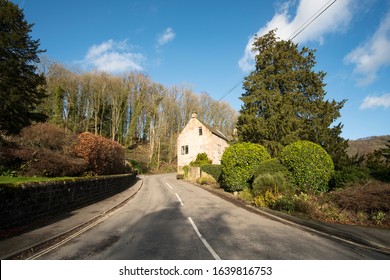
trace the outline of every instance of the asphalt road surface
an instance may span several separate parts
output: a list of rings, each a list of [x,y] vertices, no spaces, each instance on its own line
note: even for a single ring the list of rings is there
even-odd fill
[[[129,260],[204,260],[215,259],[236,260],[267,259],[276,260],[315,259],[319,260],[364,259],[385,259],[389,257],[379,253],[319,235],[296,226],[279,222],[241,208],[198,187],[182,181],[177,180],[174,174],[144,176],[143,187],[128,203],[114,213],[103,222],[83,233],[61,246],[40,257],[40,259],[56,259]]]

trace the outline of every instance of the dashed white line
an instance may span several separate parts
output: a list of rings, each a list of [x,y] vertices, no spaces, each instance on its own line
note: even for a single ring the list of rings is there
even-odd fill
[[[193,227],[198,236],[210,253],[211,253],[215,260],[221,260],[221,258],[219,256],[213,249],[199,231],[197,227],[193,221],[191,217],[188,217],[188,219]]]
[[[175,193],[175,194],[179,201],[182,206],[184,206],[184,205],[181,199],[177,193]]]
[[[184,207],[184,205],[181,199],[177,193],[175,193],[176,196],[182,207],[183,205]],[[168,186],[172,191],[173,189],[173,188],[169,183],[165,183],[167,187]]]

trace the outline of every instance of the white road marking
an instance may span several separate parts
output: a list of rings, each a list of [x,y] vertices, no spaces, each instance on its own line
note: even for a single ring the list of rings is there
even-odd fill
[[[181,199],[177,193],[175,193],[175,194],[179,201],[182,206],[184,206],[184,205]]]
[[[210,253],[211,253],[215,260],[221,260],[221,259],[218,255],[209,244],[199,231],[197,227],[193,221],[191,217],[188,217],[188,219],[193,227],[198,236]]]
[[[183,205],[184,207],[184,205],[181,199],[177,193],[175,193],[176,196],[182,207]],[[173,187],[168,183],[164,183],[172,190],[173,190]]]

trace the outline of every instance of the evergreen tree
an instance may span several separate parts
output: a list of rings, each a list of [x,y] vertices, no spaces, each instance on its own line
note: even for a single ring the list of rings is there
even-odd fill
[[[35,109],[45,96],[45,92],[43,87],[45,83],[45,79],[43,74],[37,74],[37,64],[39,60],[38,54],[44,51],[39,49],[39,40],[33,40],[29,34],[33,25],[28,23],[24,17],[23,11],[16,5],[7,0],[0,0],[0,130],[10,133],[18,133],[22,127],[29,125],[33,121],[43,121],[46,117]]]
[[[332,157],[336,164],[346,157],[347,141],[340,137],[342,127],[341,123],[333,127],[330,127],[340,115],[340,111],[346,100],[340,102],[324,100],[326,93],[324,89],[325,85],[323,81],[326,74],[322,71],[316,72],[313,69],[316,63],[315,58],[315,51],[305,47],[299,50],[297,45],[290,41],[280,41],[275,35],[275,29],[265,35],[255,39],[253,51],[257,53],[256,58],[256,69],[245,78],[243,85],[245,92],[240,98],[243,102],[238,121],[237,130],[241,141],[259,143],[265,146],[273,156],[277,156],[283,147],[298,140],[307,140],[321,145]]]

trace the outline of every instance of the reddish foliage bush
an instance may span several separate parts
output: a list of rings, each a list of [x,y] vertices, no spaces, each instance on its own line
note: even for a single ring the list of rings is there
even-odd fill
[[[51,124],[45,123],[40,123],[23,128],[19,135],[14,137],[4,145],[0,151],[0,172],[28,176],[44,176],[48,177],[59,176],[80,176],[88,170],[88,162],[69,153],[69,149],[74,145],[75,136]]]
[[[74,147],[74,151],[75,155],[84,159],[88,161],[91,171],[98,175],[119,174],[125,172],[125,150],[121,145],[114,141],[105,138],[101,136],[98,136],[88,132],[84,132],[78,136],[77,143]]]
[[[79,176],[86,172],[88,167],[88,162],[80,158],[76,158],[69,155],[60,154],[47,149],[29,149],[24,148],[18,149],[13,151],[14,158],[23,163],[20,169],[21,175],[28,176],[60,177],[65,176]]]
[[[11,147],[1,147],[0,145],[0,176],[2,176],[4,172],[6,174],[13,171],[19,166],[20,166],[20,160],[14,156],[14,149]]]
[[[15,137],[13,144],[7,144],[5,140],[1,142],[0,157],[0,172],[4,173],[9,172],[15,172],[18,174],[28,176],[77,176],[82,175],[87,172],[91,172],[97,175],[104,175],[125,173],[127,171],[125,165],[125,152],[123,147],[119,144],[106,138],[89,133],[82,133],[76,139],[75,135],[69,134],[53,125],[47,124],[37,124],[24,128],[21,132],[19,136]]]
[[[54,125],[47,123],[40,123],[23,128],[20,134],[19,140],[22,146],[30,148],[44,148],[57,151],[62,151],[65,146],[69,146],[72,141],[72,136]]]

